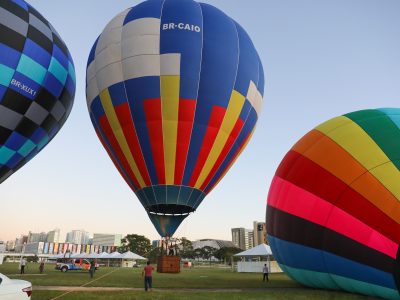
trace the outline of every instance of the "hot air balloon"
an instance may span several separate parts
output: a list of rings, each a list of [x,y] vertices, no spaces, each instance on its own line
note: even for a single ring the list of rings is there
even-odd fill
[[[23,0],[0,1],[0,183],[4,181],[44,148],[60,129],[68,117],[72,107],[75,91],[75,73],[72,59],[65,44],[50,23],[38,12],[31,6]]]
[[[268,240],[275,256],[281,267],[290,277],[307,286],[330,289],[340,289],[352,292],[392,299],[399,299],[400,277],[400,150],[400,109],[373,109],[358,111],[334,118],[320,125],[301,138],[286,155],[277,170],[271,185],[268,197],[267,216]]]
[[[98,136],[121,175],[135,193],[161,236],[172,236],[185,217],[195,210],[228,170],[245,146],[253,132],[261,108],[264,79],[261,61],[249,37],[242,27],[215,7],[190,0],[149,0],[124,11],[111,20],[95,42],[89,56],[87,68],[87,102],[91,120]]]

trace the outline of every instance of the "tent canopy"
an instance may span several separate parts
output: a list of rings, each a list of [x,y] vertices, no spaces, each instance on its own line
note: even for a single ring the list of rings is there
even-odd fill
[[[234,256],[247,257],[248,257],[267,256],[272,255],[271,247],[265,244],[260,244],[260,245],[234,255]]]
[[[147,260],[147,259],[141,256],[130,251],[123,253],[121,256],[122,259],[126,259],[141,260]]]

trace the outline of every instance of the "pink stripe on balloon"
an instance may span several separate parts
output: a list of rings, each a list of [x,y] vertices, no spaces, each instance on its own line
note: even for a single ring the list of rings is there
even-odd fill
[[[310,193],[287,181],[275,176],[272,182],[268,197],[268,205],[272,206],[280,210],[328,228],[389,256],[396,259],[398,245],[394,242],[383,235],[346,212],[326,201]]]

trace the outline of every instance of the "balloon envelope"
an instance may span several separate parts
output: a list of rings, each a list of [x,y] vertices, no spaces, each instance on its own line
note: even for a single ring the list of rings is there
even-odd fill
[[[72,108],[75,91],[75,73],[72,59],[65,44],[50,23],[38,12],[23,0],[0,1],[0,184],[44,148],[60,129],[66,120]]]
[[[185,217],[199,206],[203,199],[225,174],[248,141],[256,124],[261,107],[264,79],[261,61],[247,33],[234,21],[222,12],[212,6],[189,0],[149,0],[119,14],[107,25],[95,43],[88,59],[87,76],[87,99],[91,120],[102,143],[121,174],[144,206],[161,236],[171,236]]]
[[[391,299],[399,299],[400,251],[399,253],[400,232],[400,109],[372,109],[350,113],[330,120],[320,125],[301,138],[286,155],[276,172],[268,196],[267,216],[268,240],[275,256],[281,267],[290,277],[307,286],[332,289],[338,289]]]

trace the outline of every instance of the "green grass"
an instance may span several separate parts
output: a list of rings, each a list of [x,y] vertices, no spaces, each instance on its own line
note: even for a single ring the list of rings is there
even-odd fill
[[[107,291],[95,292],[73,292],[65,295],[59,299],[167,299],[189,299],[198,300],[225,299],[229,300],[242,299],[351,299],[364,299],[364,297],[345,293],[311,289],[305,288],[293,281],[284,274],[271,274],[269,283],[262,282],[262,273],[236,273],[229,269],[212,267],[214,268],[196,267],[192,269],[184,269],[178,274],[160,274],[155,272],[153,276],[153,285],[155,291],[147,293],[143,291],[125,291],[111,292]],[[87,271],[71,271],[64,273],[54,269],[54,265],[46,265],[44,275],[39,275],[38,264],[30,263],[26,269],[26,275],[18,276],[18,263],[6,263],[0,266],[0,273],[5,274],[11,278],[29,280],[33,285],[34,291],[32,300],[50,299],[67,292],[61,291],[47,291],[35,290],[35,286],[69,286],[110,287],[143,288],[143,280],[141,276],[141,269],[129,268],[100,268],[95,274],[95,282],[88,284],[91,280]],[[231,289],[231,291],[213,291],[207,290],[201,291],[201,289]],[[199,289],[199,291],[193,291],[189,289]],[[98,279],[105,274],[104,278]],[[161,291],[156,289],[164,289]]]
[[[76,292],[70,293],[58,299],[67,300],[93,300],[97,299],[104,300],[118,299],[125,300],[148,300],[146,299],[162,300],[166,299],[171,300],[233,300],[250,299],[254,300],[275,299],[284,299],[309,300],[320,299],[335,300],[339,299],[344,300],[357,300],[366,299],[368,298],[356,295],[334,292],[328,292],[320,290],[305,290],[298,291],[291,290],[287,291],[283,290],[276,291],[272,290],[266,290],[262,292],[225,292],[221,293],[217,292],[155,292],[155,291],[146,293],[144,292]],[[46,291],[34,291],[32,300],[49,300],[57,296],[62,294],[62,292]]]

